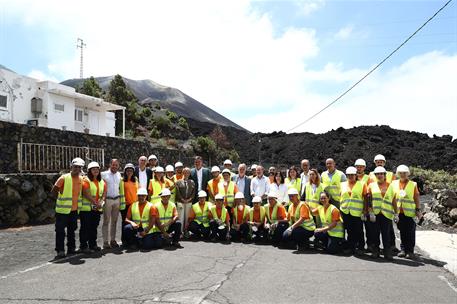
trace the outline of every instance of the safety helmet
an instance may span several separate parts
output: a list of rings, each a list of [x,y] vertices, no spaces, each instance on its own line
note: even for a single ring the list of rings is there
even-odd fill
[[[90,164],[89,162],[87,169],[89,170],[93,168],[100,168],[100,166],[98,162],[91,162]]]
[[[164,190],[163,188],[160,194],[161,197],[166,196],[171,196],[171,193],[169,189],[168,188],[164,188]]]
[[[198,198],[208,197],[207,196],[207,194],[204,190],[200,190],[198,193]]]
[[[351,174],[356,175],[357,173],[357,169],[355,167],[351,166],[347,168],[346,171],[346,175],[350,175]]]
[[[83,159],[79,158],[75,158],[74,160],[73,158],[71,165],[73,166],[77,166],[84,167],[85,163],[85,161]]]
[[[147,196],[148,194],[146,189],[144,188],[139,188],[137,191],[137,195],[143,195]]]
[[[381,160],[385,162],[386,162],[386,161],[385,157],[381,154],[379,154],[374,157],[374,162],[379,161],[377,160]]]
[[[259,196],[254,196],[252,200],[252,203],[261,203],[262,201],[261,197]]]
[[[384,167],[380,166],[376,167],[374,170],[374,174],[382,173],[386,173],[386,169]]]
[[[241,192],[237,192],[235,195],[235,199],[244,199],[245,198],[243,193]]]
[[[410,171],[409,169],[408,166],[404,165],[399,165],[397,168],[396,172],[397,174],[400,173],[408,173],[409,175]]]
[[[290,188],[288,191],[288,195],[297,195],[299,194],[297,189],[295,188]]]
[[[175,163],[175,168],[182,167],[183,167],[183,163],[178,161],[178,162]]]
[[[356,160],[354,165],[357,166],[366,166],[366,164],[365,160],[361,159],[358,159]]]
[[[230,159],[226,159],[223,164],[226,165],[232,165],[232,161]]]
[[[155,168],[155,172],[158,173],[164,173],[164,168],[160,166],[159,166]]]
[[[224,196],[221,194],[216,194],[215,196],[215,200],[224,200]]]
[[[172,165],[167,165],[165,169],[165,172],[174,172],[174,169]]]
[[[211,173],[218,172],[220,172],[220,168],[217,166],[213,166],[211,170]]]
[[[153,154],[148,157],[148,161],[152,159],[154,160],[158,160],[157,156]]]
[[[125,171],[126,169],[130,169],[129,168],[134,170],[135,168],[135,166],[131,163],[129,163],[125,165],[124,170]]]

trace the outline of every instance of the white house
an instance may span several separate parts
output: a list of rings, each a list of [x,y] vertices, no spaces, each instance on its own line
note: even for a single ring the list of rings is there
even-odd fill
[[[106,102],[102,99],[78,93],[72,87],[49,81],[40,81],[26,76],[20,75],[0,66],[0,120],[8,121],[18,123],[30,124],[38,126],[105,136],[115,136],[115,111],[123,111],[123,135],[125,132],[125,107]]]

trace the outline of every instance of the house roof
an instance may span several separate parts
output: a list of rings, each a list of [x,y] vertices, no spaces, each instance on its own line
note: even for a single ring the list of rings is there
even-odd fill
[[[58,95],[67,97],[74,98],[77,106],[98,110],[112,111],[121,110],[125,109],[125,107],[104,101],[103,99],[71,91],[54,88],[47,90],[47,92]]]

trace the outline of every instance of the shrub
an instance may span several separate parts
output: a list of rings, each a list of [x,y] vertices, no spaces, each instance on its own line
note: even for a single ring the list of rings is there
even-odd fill
[[[453,175],[443,170],[439,170],[435,171],[418,167],[410,167],[411,175],[412,180],[414,178],[424,181],[425,191],[428,192],[435,189],[452,189],[457,190],[457,175]]]
[[[180,117],[178,121],[178,125],[181,127],[185,129],[189,129],[189,126],[187,121],[184,117]]]
[[[155,122],[158,128],[163,129],[169,128],[171,126],[171,122],[169,118],[166,116],[159,116],[155,118]]]
[[[178,117],[176,113],[169,110],[166,110],[166,115],[170,121],[175,122],[178,120]]]
[[[152,138],[156,138],[156,139],[160,138],[161,134],[161,133],[155,126],[150,132],[150,137]]]

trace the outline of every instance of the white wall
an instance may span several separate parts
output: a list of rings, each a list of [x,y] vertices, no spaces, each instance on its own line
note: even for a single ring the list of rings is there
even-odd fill
[[[47,94],[48,116],[48,127],[58,129],[62,129],[62,126],[66,126],[66,130],[71,131],[76,131],[74,115],[75,107],[73,98],[66,97],[50,93],[45,93]],[[63,112],[55,110],[55,104],[59,104],[64,105],[64,110]]]

